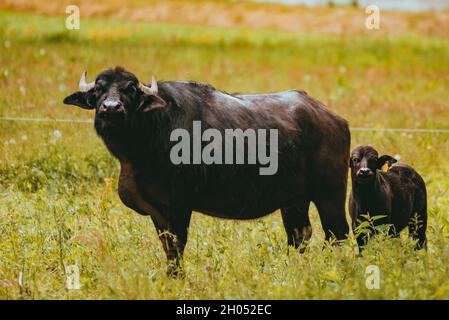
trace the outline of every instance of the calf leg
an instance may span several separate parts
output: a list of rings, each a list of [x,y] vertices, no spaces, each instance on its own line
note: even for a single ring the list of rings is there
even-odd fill
[[[427,225],[427,212],[426,208],[419,210],[416,214],[412,216],[408,224],[409,230],[409,235],[412,239],[417,240],[416,247],[415,245],[415,250],[419,250],[427,247],[426,231]]]
[[[360,203],[354,198],[354,194],[351,192],[349,203],[349,211],[352,222],[352,229],[353,233],[356,238],[357,243],[359,250],[359,254],[361,254],[364,246],[367,244],[369,238],[372,234],[372,230],[371,226],[367,226],[364,230],[359,230],[361,229],[360,225],[364,222],[367,221],[366,210],[360,207]]]
[[[356,237],[357,244],[359,249],[359,254],[361,254],[363,250],[364,246],[366,246],[370,238],[374,236],[375,235],[373,226],[369,219],[367,219],[366,214],[367,213],[358,213],[354,219],[353,217],[353,232]],[[364,222],[368,222],[370,224],[363,228],[365,230],[359,230],[359,226]]]
[[[296,249],[300,247],[300,253],[304,253],[309,240],[312,235],[312,229],[309,218],[308,213],[310,201],[305,201],[293,207],[286,208],[282,208],[281,211],[284,226],[287,234],[288,240],[288,245],[292,246]]]

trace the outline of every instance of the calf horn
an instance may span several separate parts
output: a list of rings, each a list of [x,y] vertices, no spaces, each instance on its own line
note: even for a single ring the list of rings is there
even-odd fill
[[[143,91],[146,94],[153,95],[157,95],[158,93],[158,87],[157,82],[154,76],[152,76],[152,80],[151,87],[145,86],[144,84],[140,83],[139,84],[139,89]]]
[[[85,70],[82,75],[79,84],[79,91],[84,92],[86,92],[90,90],[95,86],[95,82],[93,81],[89,83],[86,82],[86,79],[87,73]]]

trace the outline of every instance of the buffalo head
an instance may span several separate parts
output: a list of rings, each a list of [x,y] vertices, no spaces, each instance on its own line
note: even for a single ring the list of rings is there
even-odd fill
[[[117,66],[116,68],[103,71],[96,77],[95,81],[89,82],[86,81],[87,71],[82,74],[79,84],[79,91],[76,92],[66,97],[63,102],[66,104],[73,105],[86,109],[95,109],[97,117],[104,119],[106,121],[123,120],[132,113],[139,112],[147,112],[156,109],[165,107],[166,103],[158,94],[158,84],[153,76],[151,86],[145,85],[138,81],[137,76]]]

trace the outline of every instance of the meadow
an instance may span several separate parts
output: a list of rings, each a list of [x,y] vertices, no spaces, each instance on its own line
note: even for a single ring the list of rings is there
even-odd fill
[[[185,254],[186,279],[174,280],[165,276],[165,256],[150,219],[136,214],[122,205],[117,195],[118,162],[109,155],[90,123],[12,121],[0,118],[0,299],[427,299],[449,299],[449,180],[449,133],[352,131],[352,145],[371,143],[381,152],[400,156],[401,160],[415,167],[427,183],[429,209],[428,250],[416,252],[406,234],[398,240],[380,236],[369,244],[363,257],[358,257],[352,238],[337,249],[322,250],[324,236],[314,206],[311,215],[314,235],[307,251],[302,255],[288,247],[279,212],[262,219],[251,221],[226,221],[194,213]],[[2,10],[0,16],[0,117],[19,117],[90,120],[94,113],[61,104],[63,98],[76,89],[82,71],[87,70],[89,80],[105,68],[121,65],[136,73],[141,80],[148,81],[153,73],[158,79],[178,79],[205,82],[228,92],[266,92],[296,88],[305,90],[349,121],[351,128],[428,128],[449,129],[449,40],[442,36],[423,35],[411,32],[396,35],[296,33],[270,29],[229,28],[93,18],[83,19],[81,30],[71,31],[64,28],[64,17],[42,16],[31,13]],[[79,267],[81,290],[66,289],[66,267],[75,264]],[[367,289],[365,270],[368,265],[378,265],[381,277],[380,289]]]

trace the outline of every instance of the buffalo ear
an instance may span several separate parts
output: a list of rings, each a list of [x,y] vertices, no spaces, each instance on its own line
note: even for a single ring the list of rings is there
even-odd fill
[[[163,108],[167,105],[165,101],[163,99],[156,95],[144,95],[140,104],[137,110],[143,112],[148,112],[155,109]]]
[[[377,169],[382,170],[385,165],[389,166],[388,167],[388,168],[393,164],[397,162],[397,160],[393,157],[389,155],[382,155],[382,156],[378,158],[377,163]]]
[[[73,105],[80,107],[84,109],[94,109],[95,107],[90,104],[88,100],[88,94],[89,93],[85,92],[78,91],[66,97],[63,101],[64,104]]]

